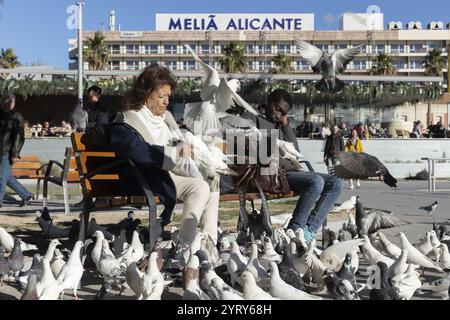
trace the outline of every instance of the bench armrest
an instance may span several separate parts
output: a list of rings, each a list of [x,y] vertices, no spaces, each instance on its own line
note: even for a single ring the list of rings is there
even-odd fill
[[[45,174],[45,177],[49,177],[51,172],[51,170],[54,164],[58,166],[63,170],[65,170],[64,169],[63,165],[59,162],[55,160],[52,160],[48,162],[49,163],[42,166],[42,167],[37,170],[43,169],[46,165],[47,167]]]
[[[309,171],[311,172],[315,172],[315,171],[312,166],[310,162],[307,160],[299,160],[299,163],[303,163],[307,166]]]

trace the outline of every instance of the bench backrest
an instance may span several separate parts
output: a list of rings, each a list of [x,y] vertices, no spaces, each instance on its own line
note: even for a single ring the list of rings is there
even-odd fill
[[[97,134],[91,134],[73,133],[71,137],[73,149],[80,178],[84,197],[102,197],[115,196],[119,195],[119,177],[117,169],[112,169],[89,178],[86,178],[86,175],[93,172],[101,167],[110,163],[116,160],[116,156],[111,147],[105,135]]]
[[[62,178],[66,180],[67,182],[72,183],[78,183],[80,182],[80,178],[76,161],[73,150],[73,148],[66,148],[65,157],[64,161],[63,166]]]
[[[44,173],[38,156],[33,155],[29,156],[22,156],[21,159],[15,162],[12,168],[12,173],[14,177],[19,178],[32,178],[43,177]]]

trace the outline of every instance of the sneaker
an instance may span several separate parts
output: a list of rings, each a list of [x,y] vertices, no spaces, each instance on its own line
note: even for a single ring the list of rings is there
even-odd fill
[[[309,244],[315,239],[315,234],[311,232],[307,226],[303,228],[304,237],[305,241]]]

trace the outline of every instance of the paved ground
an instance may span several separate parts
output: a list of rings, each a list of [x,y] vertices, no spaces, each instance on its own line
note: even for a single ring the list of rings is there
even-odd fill
[[[413,244],[423,237],[426,231],[430,230],[434,222],[449,224],[450,212],[450,182],[437,182],[437,193],[427,193],[427,181],[400,181],[397,189],[392,189],[377,181],[362,182],[361,188],[356,190],[350,190],[347,184],[338,202],[346,201],[353,195],[359,195],[366,207],[383,209],[392,211],[396,215],[413,223],[384,232],[392,242],[399,244],[399,240],[396,236],[400,231],[405,232]],[[24,236],[25,241],[37,243],[41,253],[45,249],[47,241],[41,237],[36,239],[38,232],[29,230],[37,230],[36,225],[33,221],[35,211],[40,209],[41,201],[34,201],[27,208],[20,208],[11,201],[7,201],[0,211],[0,225],[9,229],[13,225],[20,228],[16,233]],[[92,299],[101,284],[101,280],[96,273],[88,270],[83,278],[79,295],[83,299]],[[111,212],[100,212],[94,215],[99,223],[116,223],[126,215],[128,209]],[[51,213],[55,216],[55,220],[69,221],[76,217],[80,211],[73,207],[71,217],[66,217],[63,213],[63,208],[60,201],[53,201],[50,206]],[[14,285],[5,285],[0,288],[0,300],[7,299],[18,299],[21,294],[21,289]],[[434,200],[439,200],[439,206],[434,215],[430,216],[420,210],[419,206],[431,204]],[[329,227],[337,231],[346,219],[340,215],[330,217]],[[179,299],[182,291],[178,288],[171,288],[163,295],[164,299]],[[362,284],[367,276],[365,272],[367,266],[362,260],[361,271],[358,281]],[[441,275],[426,271],[424,280],[435,280]],[[122,296],[116,296],[115,299],[133,299],[133,294],[126,289]],[[433,299],[428,294],[418,294],[412,299]],[[139,217],[145,218],[148,213],[144,210],[134,210]],[[290,200],[290,207],[286,206],[286,213],[290,213],[293,204]],[[27,259],[28,264],[31,260],[31,255],[35,252],[29,252]],[[71,202],[74,203],[81,199],[73,197]],[[72,295],[66,295],[67,299],[72,299]],[[368,293],[363,292],[363,297]],[[180,212],[180,206],[176,210]],[[233,206],[229,209],[233,211]]]

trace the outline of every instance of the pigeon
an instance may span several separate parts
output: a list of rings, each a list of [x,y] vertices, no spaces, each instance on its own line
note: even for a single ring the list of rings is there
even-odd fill
[[[69,117],[69,121],[71,126],[75,132],[84,132],[86,129],[88,122],[88,113],[83,108],[82,102],[80,102],[75,105],[74,109],[70,112]]]
[[[37,275],[37,281],[40,281],[43,275],[44,269],[43,271],[42,261],[42,257],[38,254],[36,253],[33,257],[32,263],[30,268],[26,271],[21,271],[18,276],[20,282],[24,287],[27,285],[29,276],[33,273]]]
[[[228,286],[224,285],[223,281],[220,281],[219,278],[213,278],[211,281],[211,286],[215,289],[218,294],[219,298],[219,300],[225,301],[244,300],[242,296],[238,294]]]
[[[323,265],[320,259],[315,255],[314,248],[317,240],[313,239],[308,249],[300,259],[302,265],[307,267],[305,268],[307,269],[299,268],[297,263],[296,265],[297,269],[303,274],[309,271],[312,276],[313,281],[317,287],[324,287],[325,285],[323,279],[323,275],[326,268]]]
[[[409,265],[407,263],[408,253],[407,249],[403,249],[402,251],[401,249],[401,253],[395,261],[389,268],[389,278],[406,273],[407,270]]]
[[[366,179],[372,177],[377,177],[386,184],[391,187],[397,187],[397,181],[390,173],[384,164],[375,157],[365,153],[347,152],[338,152],[336,156],[337,161],[335,166],[331,169],[330,173],[342,179]]]
[[[82,241],[77,241],[74,247],[69,259],[62,269],[58,276],[57,280],[59,284],[59,290],[61,293],[61,300],[63,300],[64,294],[64,290],[68,289],[72,289],[75,299],[78,300],[77,292],[80,281],[83,275],[84,270],[81,261],[80,257],[81,249],[84,245]]]
[[[69,238],[70,233],[72,228],[62,228],[56,227],[53,223],[52,219],[49,216],[45,218],[44,217],[43,213],[42,213],[38,211],[36,213],[36,220],[38,223],[45,236],[50,239],[54,239]],[[48,209],[47,211],[46,210],[48,216]]]
[[[407,269],[406,273],[396,275],[393,277],[391,279],[392,286],[398,289],[398,293],[401,299],[406,300],[410,300],[411,298],[418,289],[421,288],[422,284],[417,274],[413,265],[409,265],[408,269]]]
[[[327,54],[322,50],[302,40],[297,40],[296,43],[298,51],[301,56],[311,67],[315,73],[322,75],[322,79],[317,83],[316,88],[319,91],[327,93],[336,93],[343,89],[344,83],[337,78],[337,75],[344,72],[347,66],[361,51],[361,46],[358,46],[350,48],[336,50],[332,55]]]
[[[20,300],[39,300],[39,299],[36,288],[37,282],[37,275],[35,274],[31,274],[28,279],[28,283],[25,291],[21,297]]]
[[[374,265],[379,263],[377,262],[382,262],[389,267],[395,262],[394,260],[381,254],[378,250],[373,247],[368,237],[369,236],[363,235],[364,240],[364,244],[360,247],[363,249],[363,255],[370,265]]]
[[[442,271],[442,270],[438,264],[430,259],[424,255],[417,249],[411,244],[404,233],[400,232],[399,235],[401,240],[402,248],[407,250],[408,252],[408,262],[417,265],[427,268],[436,269],[434,270]]]
[[[304,158],[304,156],[298,152],[293,144],[293,143],[277,139],[276,141],[276,145],[279,151],[280,156],[282,159],[286,159],[290,161],[293,165],[295,169],[299,170],[303,169],[302,168],[299,162],[300,159]]]
[[[55,239],[54,239],[52,240],[51,240],[47,249],[46,253],[44,257],[47,261],[51,261],[54,256],[55,251],[57,246],[62,244],[61,243],[59,240]]]
[[[264,283],[269,277],[268,273],[267,272],[261,264],[258,257],[258,248],[256,244],[257,243],[250,243],[250,258],[249,256],[248,262],[245,268],[244,267],[244,271],[248,271],[251,272],[257,282],[260,284]]]
[[[109,244],[107,239],[102,239],[102,245],[100,258],[98,264],[98,270],[103,276],[105,282],[114,282],[119,281],[126,278],[120,266],[120,262],[115,257],[112,253],[109,248]],[[132,258],[131,256],[131,261],[136,261]]]
[[[281,300],[278,298],[276,298],[269,294],[259,287],[258,288],[257,282],[255,278],[252,273],[248,271],[244,271],[241,275],[243,284],[243,296],[245,300]]]
[[[272,240],[268,237],[264,237],[263,242],[264,249],[264,253],[259,257],[261,263],[264,268],[266,269],[270,266],[270,262],[274,262],[278,263],[281,262],[281,258],[279,254],[275,251],[272,244]]]
[[[3,246],[7,252],[11,252],[14,246],[14,237],[7,232],[4,228],[0,227],[0,246]],[[22,241],[21,240],[20,247],[23,253],[24,252],[34,250],[38,250],[36,246],[28,244]]]
[[[44,273],[41,281],[37,285],[37,291],[39,295],[39,300],[57,300],[60,292],[61,292],[59,285],[57,281],[54,277],[48,260],[44,258],[42,262],[43,264]]]
[[[324,250],[326,249],[333,244],[334,241],[337,240],[336,233],[333,231],[323,226],[322,231],[322,246]]]
[[[98,225],[95,218],[91,218],[91,219],[88,225],[87,234],[88,237],[92,237],[95,232],[99,230],[102,231],[103,234],[106,239],[111,240],[113,239],[113,236],[105,227]]]
[[[9,278],[9,264],[7,260],[4,255],[4,247],[2,246],[0,246],[0,286],[4,284],[3,283],[4,278]]]
[[[132,240],[130,247],[127,249],[132,251],[131,257],[132,261],[138,262],[143,258],[144,254],[144,247],[139,238],[139,234],[136,230],[135,232],[134,230]]]
[[[357,290],[356,279],[355,274],[358,270],[356,268],[352,266],[352,255],[351,253],[347,253],[345,258],[344,263],[339,271],[336,272],[336,274],[340,279],[344,279],[349,281],[352,285],[355,290]]]
[[[200,266],[198,257],[194,254],[192,254],[184,271],[183,280],[184,278],[183,287],[184,289],[183,300],[195,301],[198,300],[208,300],[210,299],[208,295],[200,289],[199,284],[199,266]],[[215,288],[216,291],[219,288]]]
[[[283,256],[282,261],[278,265],[278,270],[280,278],[285,282],[296,289],[308,292],[306,288],[301,274],[294,264],[292,255],[290,249],[290,243],[285,242],[283,252]]]
[[[93,234],[93,236],[91,237],[95,238],[95,244],[91,252],[91,257],[97,269],[98,271],[99,269],[99,264],[102,252],[103,240],[105,239],[102,231],[98,230]]]
[[[243,272],[248,262],[247,258],[244,257],[240,251],[240,249],[236,241],[232,241],[231,244],[230,258],[227,262],[227,269],[231,279],[231,284],[233,288],[237,282],[242,286],[243,284],[242,279],[239,275]]]
[[[356,222],[354,214],[351,212],[349,212],[347,227],[346,231],[347,230],[351,235],[351,239],[356,239],[358,236],[358,229],[356,225]]]
[[[339,230],[338,235],[338,240],[339,242],[343,242],[347,240],[346,234],[347,226],[345,222],[342,227],[343,228]]]
[[[120,229],[120,232],[118,237],[115,237],[114,242],[114,254],[116,258],[118,258],[124,255],[129,246],[128,242],[127,244],[126,234],[127,230],[125,229]]]
[[[164,288],[164,278],[158,268],[157,262],[158,254],[157,252],[152,252],[149,257],[149,264],[147,268],[146,273],[142,276],[141,281],[142,294],[139,300],[161,300],[161,296],[163,292]]]
[[[97,292],[95,297],[94,300],[112,300],[110,299],[114,296],[111,292],[112,290],[112,286],[111,283],[107,282],[104,282],[102,286],[98,292]]]
[[[14,245],[10,254],[8,257],[8,261],[9,269],[10,274],[18,275],[21,270],[23,269],[24,265],[24,257],[21,248],[21,239],[15,237],[14,241]]]
[[[62,253],[59,249],[55,249],[53,258],[52,259],[50,262],[51,270],[56,280],[58,276],[66,262]]]
[[[269,291],[272,296],[284,300],[322,300],[322,298],[311,295],[308,293],[300,290],[288,284],[280,277],[277,264],[274,262],[270,262],[270,272]]]
[[[352,253],[352,263],[353,267],[358,268],[359,266],[359,260],[357,254],[359,251],[359,246],[364,244],[364,239],[355,239],[353,240],[349,240],[330,247],[323,251],[320,257],[321,262],[326,269],[339,270],[344,262],[347,253]]]
[[[384,262],[380,261],[376,264],[378,267],[378,272],[375,274],[380,276],[375,279],[375,286],[370,292],[370,300],[401,300],[401,297],[399,295],[399,289],[392,286],[389,280],[389,273],[388,266]]]
[[[448,274],[444,277],[429,283],[424,283],[421,288],[422,289],[431,291],[434,296],[439,296],[443,299],[448,299],[449,297],[450,283],[450,274]]]
[[[448,247],[445,243],[441,244],[442,255],[440,261],[441,267],[444,271],[449,272],[450,266],[450,256],[449,252]]]
[[[144,274],[144,273],[139,270],[135,261],[132,261],[131,256],[131,251],[130,251],[126,253],[127,254],[123,257],[122,261],[126,266],[126,282],[137,298],[141,297],[142,293],[141,280]]]
[[[350,199],[344,202],[338,206],[336,206],[329,212],[351,211],[355,206],[356,204],[356,196],[352,196]]]
[[[436,201],[430,205],[426,206],[423,206],[418,209],[420,209],[425,211],[429,214],[432,215],[437,208],[439,203],[440,202]]]
[[[427,232],[425,238],[419,243],[414,246],[422,253],[422,254],[426,256],[432,251],[433,247],[431,243],[431,232]]]
[[[383,250],[393,257],[397,258],[401,255],[402,251],[400,248],[388,240],[386,236],[380,231],[379,232],[378,230],[377,235],[382,245],[383,249]]]
[[[356,223],[358,230],[360,236],[368,235],[376,232],[381,229],[392,228],[410,223],[399,219],[399,218],[385,212],[374,210],[370,210],[366,211],[361,201],[359,196],[357,196],[356,205]]]
[[[328,290],[333,296],[336,300],[360,300],[358,294],[353,287],[351,283],[347,280],[341,279],[336,275],[335,271],[330,269],[326,269],[324,273],[324,281]]]

